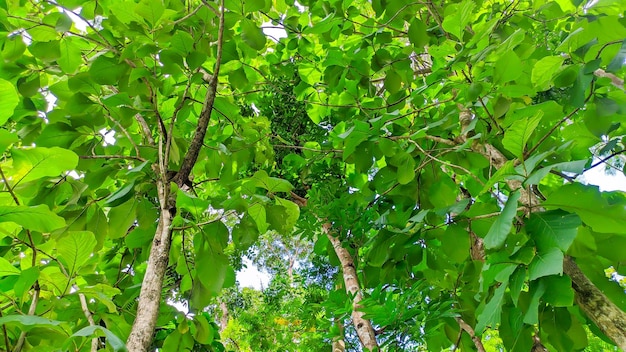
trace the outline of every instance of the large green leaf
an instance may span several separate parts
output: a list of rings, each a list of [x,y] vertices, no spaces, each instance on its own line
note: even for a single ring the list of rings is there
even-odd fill
[[[20,269],[11,264],[8,260],[2,257],[0,257],[0,276],[20,275],[21,273]]]
[[[49,148],[37,147],[26,149],[13,149],[11,153],[13,158],[13,171],[14,179],[18,182],[27,182],[49,176],[60,176],[64,171],[73,170],[76,166],[78,162],[78,156],[72,151],[66,149],[55,147]]]
[[[546,56],[538,61],[534,66],[532,72],[531,77],[531,81],[535,87],[539,88],[540,90],[544,90],[562,64],[565,59],[563,56]]]
[[[503,246],[512,228],[512,222],[517,212],[517,206],[520,195],[520,191],[511,193],[501,214],[496,219],[484,239],[485,248],[490,249],[497,249]]]
[[[58,240],[56,247],[59,254],[64,260],[67,268],[66,269],[71,276],[74,273],[89,259],[96,244],[96,240],[92,232],[84,231],[77,231],[75,232],[69,232]]]
[[[287,181],[283,179],[271,177],[265,171],[261,170],[256,172],[252,178],[251,177],[252,184],[258,187],[266,189],[269,193],[286,192],[290,192],[294,187]]]
[[[544,113],[540,112],[530,118],[525,118],[515,121],[511,127],[506,130],[502,143],[505,148],[517,157],[521,159],[523,158],[524,150],[527,142],[541,120]]]
[[[106,338],[107,343],[112,347],[114,351],[127,351],[126,344],[121,339],[106,328],[98,325],[92,325],[81,329],[70,336],[70,338],[77,337],[82,337],[99,336],[98,332],[102,333]]]
[[[19,102],[19,96],[17,91],[14,85],[10,82],[0,78],[0,125],[6,123],[8,119],[12,116],[15,108]]]
[[[25,206],[0,206],[0,222],[14,222],[28,229],[43,232],[50,232],[65,226],[65,220],[54,213],[45,205],[29,206]]]
[[[479,315],[475,330],[477,334],[482,333],[486,327],[490,326],[494,329],[500,321],[502,310],[502,304],[507,286],[507,283],[503,283],[496,289],[492,297],[489,301],[485,306],[483,310]]]
[[[529,279],[531,281],[544,276],[555,275],[560,275],[563,271],[563,262],[564,256],[562,251],[558,247],[553,247],[538,252],[529,266]]]
[[[534,240],[539,251],[548,250],[555,247],[560,249],[561,251],[566,252],[576,237],[578,227],[581,223],[580,219],[577,215],[561,211],[547,211],[549,212],[534,213],[526,223],[528,232]]]
[[[241,23],[242,38],[244,42],[254,49],[258,51],[264,49],[267,39],[267,38],[260,28],[252,21],[247,19],[243,19]]]
[[[25,330],[29,330],[33,328],[45,328],[52,329],[56,330],[60,332],[62,331],[59,325],[63,324],[61,321],[53,320],[37,316],[31,315],[8,315],[6,316],[0,317],[0,326],[11,323],[16,323],[22,326]]]
[[[592,227],[594,231],[604,233],[613,233],[626,234],[626,229],[623,225],[626,221],[626,208],[619,203],[609,202],[605,195],[600,193],[597,186],[587,186],[577,183],[573,183],[562,186],[554,192],[550,194],[548,198],[543,204],[546,208],[558,208],[578,214],[584,223]],[[623,196],[616,194],[617,200],[623,201]]]

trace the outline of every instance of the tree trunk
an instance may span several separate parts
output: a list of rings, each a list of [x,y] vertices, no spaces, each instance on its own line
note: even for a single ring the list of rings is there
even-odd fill
[[[331,242],[336,253],[341,263],[344,282],[347,293],[353,297],[353,305],[352,318],[357,334],[362,345],[366,350],[374,351],[378,349],[374,328],[369,320],[363,318],[364,313],[359,310],[361,301],[363,297],[361,291],[353,259],[348,251],[342,247],[341,242],[338,238],[330,234],[330,224],[327,223],[323,225],[324,231]]]
[[[564,262],[563,270],[572,280],[572,284],[576,293],[575,298],[578,305],[581,309],[598,327],[607,337],[611,338],[621,350],[626,351],[626,322],[625,313],[605,296],[583,273],[571,257],[566,256]]]
[[[220,308],[221,313],[220,320],[220,326],[219,330],[220,334],[224,331],[228,324],[229,318],[229,313],[228,308],[225,302],[226,301],[220,300],[219,306]]]
[[[157,180],[157,186],[160,205],[160,216],[156,232],[153,240],[146,270],[141,288],[137,310],[137,314],[127,341],[128,352],[146,352],[150,347],[159,312],[163,281],[164,276],[168,265],[171,240],[171,223],[176,211],[174,198],[170,193],[169,181],[161,179]]]

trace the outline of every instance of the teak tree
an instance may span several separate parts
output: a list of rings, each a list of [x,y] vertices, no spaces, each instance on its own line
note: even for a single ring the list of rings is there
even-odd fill
[[[626,149],[626,97],[624,85],[626,50],[625,3],[606,0],[508,1],[369,1],[209,0],[0,1],[0,293],[0,334],[6,351],[38,350],[223,350],[217,326],[204,311],[224,287],[233,286],[236,276],[227,254],[242,253],[270,229],[286,237],[298,228],[316,241],[314,251],[343,270],[335,295],[347,302],[328,315],[342,330],[352,324],[364,349],[442,349],[485,350],[482,337],[495,332],[507,350],[581,350],[587,346],[587,331],[626,349],[626,296],[619,284],[605,276],[604,269],[611,268],[624,275],[626,196],[621,192],[603,192],[580,181],[583,172],[613,163]],[[273,116],[269,116],[267,92],[284,98]],[[194,314],[184,317],[169,305],[171,301],[185,302]],[[285,38],[269,38],[262,30],[277,26],[286,32]],[[328,345],[344,339],[327,332]]]

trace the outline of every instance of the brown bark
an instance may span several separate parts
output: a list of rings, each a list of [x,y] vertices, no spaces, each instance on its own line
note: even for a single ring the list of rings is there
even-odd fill
[[[150,252],[146,270],[142,284],[138,303],[137,312],[130,334],[127,341],[127,347],[129,352],[146,352],[151,344],[160,308],[163,280],[168,264],[171,239],[171,222],[175,214],[175,199],[170,193],[170,187],[169,182],[158,179],[157,186],[160,203],[160,216],[159,221]]]
[[[229,318],[229,313],[228,308],[225,302],[226,301],[220,300],[219,304],[221,313],[220,320],[220,326],[219,330],[220,334],[224,331],[228,324]]]
[[[460,326],[461,330],[467,332],[471,338],[478,352],[486,352],[481,340],[480,337],[476,336],[475,333],[474,329],[469,325],[462,319],[459,317],[457,317],[456,320]]]
[[[626,352],[626,314],[598,289],[583,273],[570,256],[565,257],[563,270],[572,280],[572,284],[576,293],[575,298],[578,305],[581,309],[598,327],[605,335],[615,342],[618,347]]]
[[[173,137],[167,133],[157,110],[155,110],[160,123],[159,156],[158,165],[153,165],[155,172],[158,176],[157,185],[158,198],[160,203],[160,214],[159,221],[150,252],[147,266],[140,293],[137,310],[137,315],[127,341],[128,352],[146,352],[151,344],[158,317],[164,276],[168,265],[172,230],[172,220],[176,214],[175,195],[171,195],[170,180],[167,176],[169,163],[169,152]],[[224,26],[224,0],[220,0],[220,7],[217,45],[216,62],[213,74],[210,78],[204,104],[192,140],[181,164],[180,169],[171,180],[177,184],[181,190],[188,183],[190,174],[197,161],[198,156],[203,144],[217,92],[218,79],[222,54],[222,49]],[[152,142],[150,130],[146,130],[145,120],[138,119],[146,137]],[[175,114],[171,122],[173,128]]]
[[[346,292],[353,297],[353,305],[352,318],[354,326],[360,341],[363,347],[368,350],[373,351],[378,349],[374,328],[368,319],[363,318],[364,313],[359,310],[360,306],[359,302],[363,299],[353,259],[348,251],[342,247],[341,241],[330,233],[330,224],[327,223],[323,225],[323,229],[333,246],[342,266],[342,271]]]

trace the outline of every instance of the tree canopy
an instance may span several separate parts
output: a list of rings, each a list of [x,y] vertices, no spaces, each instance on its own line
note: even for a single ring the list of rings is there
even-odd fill
[[[626,349],[626,294],[618,279],[626,273],[626,193],[602,191],[580,180],[584,172],[596,168],[621,168],[626,142],[626,98],[624,82],[626,55],[626,2],[607,0],[453,0],[449,1],[359,0],[50,0],[34,1],[0,0],[0,349],[8,351],[249,351],[440,350],[575,351],[611,345]],[[245,256],[272,270],[273,282],[262,292],[238,289],[235,278]],[[286,34],[276,39],[263,30],[278,28]],[[181,314],[172,303],[186,304],[190,314]]]

